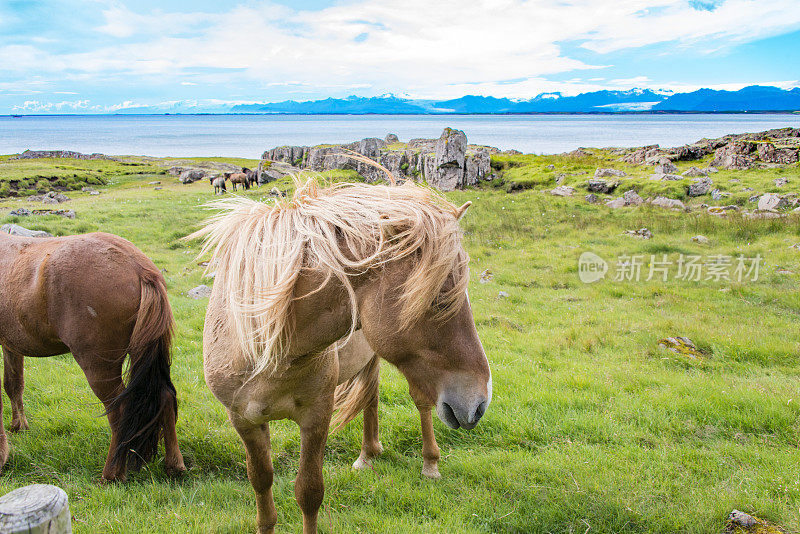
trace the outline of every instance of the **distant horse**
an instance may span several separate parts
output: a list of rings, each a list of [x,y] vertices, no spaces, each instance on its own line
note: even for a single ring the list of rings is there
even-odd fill
[[[170,377],[170,352],[173,318],[162,274],[152,262],[131,243],[115,235],[100,233],[53,238],[24,238],[0,233],[0,344],[3,350],[5,388],[12,406],[12,432],[27,429],[28,425],[23,409],[23,357],[47,357],[71,352],[84,373],[93,392],[103,402],[111,429],[111,443],[102,475],[108,481],[125,479],[128,463],[136,469],[156,455],[160,435],[164,436],[167,472],[174,474],[185,471],[175,432],[177,413],[176,393]],[[0,423],[0,467],[5,464],[9,451],[5,430]],[[130,355],[126,384],[122,380],[126,355]]]
[[[334,432],[354,419],[360,412],[364,411],[362,447],[360,454],[352,466],[356,469],[363,469],[372,466],[372,460],[383,452],[383,447],[379,439],[378,409],[379,379],[379,357],[371,348],[362,331],[358,329],[343,345],[335,344],[329,349],[336,354],[339,365],[339,384],[335,391],[334,415],[331,422],[331,426]],[[440,452],[433,430],[431,406],[417,405],[421,422],[423,457],[422,474],[427,477],[437,479],[441,477],[438,468]]]
[[[247,472],[256,493],[258,532],[273,532],[277,517],[271,489],[273,478],[268,421],[288,418],[300,425],[301,445],[295,495],[303,514],[304,533],[316,532],[318,511],[324,495],[322,464],[337,384],[351,378],[341,375],[336,354],[326,348],[360,326],[367,344],[404,374],[409,383],[411,395],[418,406],[432,408],[449,427],[475,428],[491,400],[491,374],[476,330],[466,292],[468,280],[467,259],[458,222],[468,205],[458,208],[428,188],[409,183],[399,186],[341,183],[323,187],[313,178],[297,186],[293,197],[263,203],[240,197],[212,203],[222,211],[189,238],[206,237],[202,253],[212,252],[208,269],[217,273],[206,316],[203,347],[206,383],[224,406],[247,451]]]
[[[227,192],[226,185],[226,180],[225,176],[215,176],[210,178],[210,182],[214,189],[214,193],[215,195],[219,194],[223,194]]]
[[[257,172],[253,170],[249,169],[245,167],[241,170],[247,177],[248,183],[248,187],[254,187],[258,185]]]
[[[232,185],[233,191],[236,191],[237,184],[242,186],[245,190],[249,190],[249,181],[246,174],[242,172],[236,173],[229,173],[227,172],[223,174],[225,178],[230,180]]]

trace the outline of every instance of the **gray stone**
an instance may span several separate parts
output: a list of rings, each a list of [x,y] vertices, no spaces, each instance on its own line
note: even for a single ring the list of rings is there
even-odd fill
[[[597,203],[599,201],[599,197],[595,194],[594,193],[590,193],[584,196],[586,202],[593,204]]]
[[[677,174],[678,170],[677,166],[676,166],[670,161],[664,162],[655,166],[654,172],[657,174]]]
[[[505,291],[500,290],[498,294],[498,298],[507,298],[511,295]]]
[[[12,235],[24,237],[38,238],[43,237],[53,237],[50,233],[43,231],[38,231],[30,230],[21,226],[14,224],[5,224],[0,227],[0,232],[3,232]]]
[[[552,195],[566,197],[570,197],[574,195],[575,189],[571,187],[561,185],[563,186],[558,186],[550,191],[551,196]]]
[[[626,206],[636,206],[640,205],[644,203],[644,199],[638,195],[638,193],[634,190],[629,190],[624,193],[622,197],[624,201]]]
[[[705,176],[709,173],[694,166],[692,166],[680,175],[687,177],[697,177]]]
[[[188,170],[184,170],[179,177],[179,181],[184,184],[189,184],[195,182],[204,178],[206,174],[205,171],[198,169],[192,169]]]
[[[188,291],[187,296],[193,299],[197,299],[206,298],[210,297],[211,293],[211,288],[205,285],[200,285]]]
[[[788,183],[789,179],[786,177],[780,177],[773,180],[776,187],[782,187]]]
[[[637,230],[628,230],[624,232],[624,234],[643,239],[652,239],[652,232],[646,228],[642,228]]]
[[[606,206],[613,209],[624,207],[626,206],[625,200],[622,196],[612,200],[606,203]]]
[[[697,235],[691,238],[692,243],[693,242],[701,244],[705,244],[709,243],[709,239],[705,236],[701,235]]]
[[[720,191],[719,189],[713,189],[711,192],[711,196],[714,201],[718,201],[730,196],[730,193]]]
[[[686,208],[683,202],[677,199],[671,199],[663,196],[659,196],[654,199],[650,201],[651,205],[668,209],[676,209],[685,210]]]
[[[467,144],[467,138],[463,131],[446,128],[437,141],[433,163],[437,171],[430,179],[426,173],[426,178],[430,184],[444,191],[455,190],[461,186],[464,169]]]
[[[613,177],[624,177],[628,175],[624,171],[608,168],[597,168],[594,174],[594,178]]]
[[[759,525],[760,521],[754,517],[738,510],[734,509],[729,515],[727,519],[728,523],[732,530],[737,527],[750,530]]]
[[[19,208],[16,210],[12,210],[9,215],[16,216],[29,216],[31,215],[31,211],[25,208]]]
[[[392,133],[388,133],[385,138],[385,142],[388,144],[397,143],[399,142],[399,138],[396,134]]]
[[[674,174],[654,174],[650,176],[650,180],[663,181],[676,181],[684,179],[682,176]]]
[[[758,203],[758,210],[765,211],[772,211],[787,207],[791,204],[787,198],[786,198],[774,193],[766,193],[759,198]]]
[[[588,191],[597,193],[608,194],[614,191],[619,184],[619,181],[609,181],[601,179],[590,179],[587,183],[587,187]]]
[[[40,484],[33,484],[12,491],[0,497],[0,532],[8,534],[68,534],[72,533],[71,524],[71,516],[68,504],[67,494],[61,489],[55,486]]]
[[[707,194],[710,190],[713,183],[709,178],[705,177],[697,180],[692,184],[688,186],[687,191],[688,196],[695,197]]]

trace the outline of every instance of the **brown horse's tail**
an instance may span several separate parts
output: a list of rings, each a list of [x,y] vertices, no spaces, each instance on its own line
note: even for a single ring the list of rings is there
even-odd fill
[[[379,384],[379,357],[375,354],[370,361],[350,380],[338,386],[335,391],[334,406],[335,413],[330,424],[332,432],[336,432],[356,417],[359,413],[365,409],[371,399],[377,395]]]
[[[155,456],[164,421],[177,419],[177,404],[176,391],[170,376],[173,318],[163,278],[159,272],[147,269],[141,274],[141,292],[139,309],[129,346],[130,363],[124,391],[112,401],[109,412],[121,407],[121,416],[118,421],[118,441],[113,460],[116,465],[126,466],[129,462],[135,470]]]

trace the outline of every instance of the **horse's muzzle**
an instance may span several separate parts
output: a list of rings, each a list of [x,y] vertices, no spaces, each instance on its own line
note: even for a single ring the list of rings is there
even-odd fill
[[[480,398],[475,401],[467,403],[460,403],[452,399],[444,399],[437,403],[437,414],[441,421],[453,429],[463,428],[469,430],[474,428],[485,412],[489,401],[485,398]]]

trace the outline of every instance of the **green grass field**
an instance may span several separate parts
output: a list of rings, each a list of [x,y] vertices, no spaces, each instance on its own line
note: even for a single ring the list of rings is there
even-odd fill
[[[607,160],[523,156],[507,168],[507,180],[530,178],[532,188],[508,195],[503,186],[450,193],[453,202],[474,201],[463,223],[471,263],[470,295],[477,325],[493,371],[494,399],[482,422],[471,432],[449,430],[436,419],[434,425],[442,452],[441,481],[423,479],[419,419],[401,375],[383,363],[380,397],[381,439],[386,451],[369,472],[354,472],[350,467],[360,448],[361,418],[328,440],[325,465],[326,494],[319,521],[322,532],[540,532],[544,533],[673,532],[710,533],[723,531],[727,514],[736,507],[794,532],[800,531],[800,293],[800,249],[800,217],[747,221],[735,213],[724,220],[701,211],[679,213],[646,206],[614,210],[576,198],[556,198],[543,192],[557,173],[590,171]],[[177,322],[173,375],[179,396],[178,436],[190,471],[179,481],[166,478],[160,457],[124,484],[104,486],[98,483],[109,440],[109,427],[79,368],[69,356],[26,360],[26,408],[31,430],[10,437],[11,456],[0,477],[0,493],[35,482],[56,484],[68,491],[75,532],[254,532],[255,500],[245,472],[244,448],[203,381],[201,339],[206,302],[189,299],[185,292],[204,281],[196,259],[197,245],[181,241],[207,214],[199,205],[213,198],[207,180],[184,186],[168,175],[116,175],[98,197],[71,191],[74,221],[54,216],[10,217],[10,208],[36,205],[16,199],[0,199],[0,223],[12,222],[62,235],[102,230],[128,238],[164,269]],[[614,281],[616,258],[628,254],[677,262],[679,255],[764,257],[757,281],[677,280],[675,264],[666,283],[660,279]],[[301,516],[292,491],[298,461],[299,433],[294,423],[272,423],[275,494],[280,532],[300,532]],[[789,176],[785,191],[800,191],[800,171],[795,168],[720,174],[713,178],[745,203],[743,186],[766,192],[774,176]],[[578,257],[590,250],[611,263],[607,279],[586,285],[578,277]],[[695,359],[657,347],[659,338],[687,335],[703,354]],[[624,235],[623,231],[646,227],[654,233],[650,241]],[[245,193],[255,199],[268,194],[268,186]],[[487,284],[477,282],[485,269],[494,276]],[[706,245],[690,241],[698,233],[710,238]],[[567,180],[578,188],[587,176]],[[161,179],[162,191],[146,184]],[[11,421],[7,398],[3,417]]]

